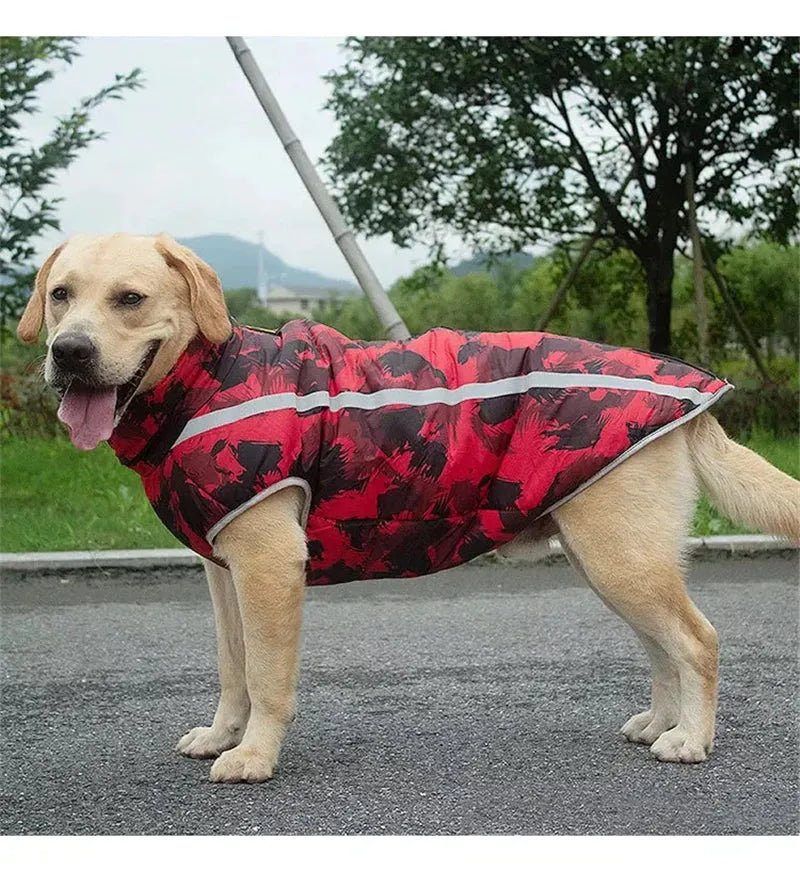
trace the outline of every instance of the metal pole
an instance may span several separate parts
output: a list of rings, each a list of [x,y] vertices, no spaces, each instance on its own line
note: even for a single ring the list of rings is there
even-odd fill
[[[328,226],[336,242],[390,338],[397,340],[410,338],[410,333],[362,252],[352,232],[347,226],[340,211],[331,197],[268,85],[244,39],[240,37],[226,37],[236,59],[301,178]]]

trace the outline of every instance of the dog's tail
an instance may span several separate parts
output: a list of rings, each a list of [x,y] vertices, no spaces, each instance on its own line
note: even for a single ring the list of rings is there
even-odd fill
[[[800,482],[780,471],[758,455],[728,438],[720,424],[707,412],[687,424],[689,450],[700,482],[717,508],[731,519],[745,526],[770,534],[800,542]]]

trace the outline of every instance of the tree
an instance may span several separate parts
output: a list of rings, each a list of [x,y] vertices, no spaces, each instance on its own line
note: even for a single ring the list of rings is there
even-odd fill
[[[798,178],[796,135],[798,39],[792,38],[436,38],[349,38],[347,62],[327,77],[333,88],[329,104],[342,127],[324,157],[344,211],[356,228],[370,235],[389,234],[399,246],[421,241],[441,256],[446,235],[456,234],[480,250],[518,250],[526,245],[557,242],[593,231],[598,213],[607,221],[601,237],[634,253],[645,273],[650,348],[669,354],[674,256],[680,241],[688,238],[685,167],[693,169],[699,222],[707,227],[719,216],[783,242],[798,227],[794,187]],[[632,180],[621,197],[615,196],[632,168]]]
[[[54,77],[60,64],[70,65],[79,56],[77,39],[65,37],[0,37],[0,334],[6,329],[7,320],[18,316],[26,300],[35,270],[32,262],[35,252],[35,241],[47,228],[60,229],[56,210],[62,199],[49,194],[59,171],[67,168],[86,147],[104,136],[90,126],[90,112],[108,99],[121,99],[126,92],[141,86],[140,69],[116,75],[114,82],[82,100],[67,116],[59,118],[50,136],[39,146],[31,145],[21,131],[25,115],[36,113],[40,87]]]
[[[228,310],[231,315],[240,321],[245,322],[245,313],[250,309],[258,305],[258,291],[254,288],[237,288],[224,291],[225,297]]]
[[[800,274],[800,251],[797,246],[784,246],[762,241],[747,246],[741,245],[733,247],[719,259],[719,271],[736,299],[739,308],[755,339],[763,344],[770,358],[780,352],[796,357],[800,348],[800,323],[798,305],[798,278]]]

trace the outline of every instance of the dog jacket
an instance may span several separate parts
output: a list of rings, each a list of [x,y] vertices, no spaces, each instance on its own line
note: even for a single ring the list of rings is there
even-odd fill
[[[148,498],[164,524],[193,551],[214,561],[213,540],[234,517],[284,486],[300,486],[306,494],[302,517],[309,548],[308,584],[329,584],[374,577],[417,576],[463,563],[508,541],[537,518],[551,512],[643,446],[708,408],[732,386],[707,372],[663,356],[539,332],[489,333],[435,329],[405,342],[356,342],[325,326],[298,319],[274,333],[234,325],[230,340],[218,346],[197,337],[162,382],[132,400],[109,440],[119,459],[140,474]]]

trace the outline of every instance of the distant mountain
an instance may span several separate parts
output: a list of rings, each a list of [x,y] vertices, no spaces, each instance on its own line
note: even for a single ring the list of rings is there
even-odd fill
[[[216,234],[182,238],[178,241],[190,248],[216,270],[225,289],[256,288],[258,277],[258,244],[228,235]],[[265,271],[270,283],[287,287],[295,287],[336,289],[340,294],[348,295],[348,291],[361,295],[355,283],[340,279],[331,278],[315,272],[291,266],[263,247],[263,259]],[[476,272],[486,272],[495,275],[499,269],[511,265],[516,272],[528,268],[535,263],[535,258],[529,254],[522,252],[497,258],[490,265],[488,256],[480,253],[451,267],[449,271],[458,276],[463,276]]]
[[[190,248],[214,268],[220,277],[223,288],[230,289],[247,287],[256,288],[258,277],[258,244],[228,235],[209,235],[178,239],[180,243]],[[340,291],[355,290],[354,284],[345,280],[330,278],[315,272],[290,266],[263,247],[263,260],[266,275],[271,283],[286,286],[318,287],[336,289]]]
[[[488,255],[480,253],[451,267],[449,271],[458,276],[465,276],[477,272],[488,272],[494,275],[501,269],[510,265],[516,271],[521,271],[530,268],[535,262],[536,258],[524,252],[498,257],[490,264]]]

